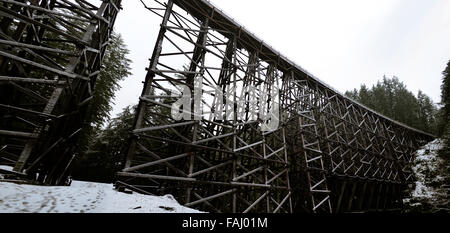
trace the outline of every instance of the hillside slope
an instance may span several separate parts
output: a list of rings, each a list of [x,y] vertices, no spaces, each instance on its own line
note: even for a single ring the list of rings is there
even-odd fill
[[[416,178],[415,186],[411,189],[410,198],[404,199],[405,208],[405,212],[418,212],[425,213],[429,212],[433,213],[440,212],[445,212],[450,213],[450,203],[449,199],[450,195],[450,165],[438,155],[438,151],[442,148],[443,144],[441,140],[437,139],[418,150],[415,159],[413,168]]]

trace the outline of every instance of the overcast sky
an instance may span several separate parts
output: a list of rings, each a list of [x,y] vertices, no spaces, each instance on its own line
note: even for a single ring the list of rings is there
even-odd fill
[[[407,88],[417,94],[419,89],[431,97],[435,103],[440,102],[440,87],[442,80],[442,73],[450,57],[450,0],[444,0],[277,0],[211,0],[217,6],[250,31],[293,61],[342,93],[366,84],[370,87],[384,76],[396,76],[406,84]],[[111,115],[114,116],[128,105],[137,103],[143,86],[143,82],[159,29],[161,19],[143,7],[139,0],[122,0],[123,8],[116,21],[115,31],[121,34],[130,52],[129,57],[133,62],[131,71],[133,74],[121,83],[122,88],[116,95],[114,108]],[[152,0],[146,0],[147,4],[155,4]]]

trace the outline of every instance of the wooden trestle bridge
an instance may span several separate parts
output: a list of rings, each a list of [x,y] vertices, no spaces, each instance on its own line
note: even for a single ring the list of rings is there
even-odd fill
[[[400,209],[405,189],[414,179],[411,167],[415,151],[421,146],[432,140],[433,136],[390,119],[341,94],[276,51],[212,4],[204,0],[169,0],[143,5],[150,11],[160,16],[162,20],[137,110],[130,143],[123,170],[117,173],[117,189],[128,189],[147,194],[173,194],[183,205],[211,212],[353,212]],[[68,174],[77,138],[86,117],[86,108],[92,95],[110,34],[120,7],[121,0],[104,0],[97,6],[84,0],[0,0],[0,164],[15,166],[13,171],[2,171],[10,176],[36,180],[46,184],[63,184]],[[179,93],[183,86],[188,87],[192,95],[201,94],[201,100],[182,110],[190,116],[202,116],[189,120],[173,120],[171,107],[179,100]],[[259,119],[258,114],[272,112],[277,108],[279,113],[274,119],[278,121],[277,127],[268,131],[261,130],[269,121]],[[279,89],[277,95],[268,97],[268,92]],[[222,97],[217,90],[227,94]]]

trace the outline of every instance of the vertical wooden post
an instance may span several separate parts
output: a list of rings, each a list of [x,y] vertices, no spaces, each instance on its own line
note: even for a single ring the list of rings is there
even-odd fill
[[[358,182],[356,181],[354,181],[353,184],[350,194],[348,201],[347,211],[352,211],[352,205],[355,195],[356,190],[358,186]]]
[[[365,202],[367,202],[366,196],[364,195],[366,195],[366,191],[368,182],[366,181],[364,181],[364,184],[362,188],[362,191],[360,195],[360,199],[358,200],[358,204],[357,209],[359,210],[363,210],[363,206]]]
[[[347,182],[348,181],[344,180],[342,185],[341,188],[337,203],[336,208],[336,213],[338,213],[342,210],[340,210],[343,198],[344,198],[345,189],[347,184]]]
[[[162,45],[164,37],[166,31],[166,27],[170,17],[173,5],[173,0],[168,0],[166,8],[163,18],[159,32],[150,63],[145,79],[144,87],[141,94],[141,97],[145,96],[150,94],[152,90],[152,85],[153,79],[155,75],[154,71],[158,63],[159,57],[161,53],[162,49]],[[144,121],[144,116],[147,110],[146,103],[140,100],[138,105],[134,123],[133,129],[137,129],[141,128]],[[127,155],[125,163],[124,168],[129,168],[135,153],[136,147],[136,140],[137,140],[134,136],[131,140]]]
[[[370,192],[369,197],[366,208],[367,208],[368,211],[372,211],[371,210],[373,203],[372,203],[373,201],[374,193],[376,186],[376,182],[371,182],[370,184],[371,188],[370,186]]]

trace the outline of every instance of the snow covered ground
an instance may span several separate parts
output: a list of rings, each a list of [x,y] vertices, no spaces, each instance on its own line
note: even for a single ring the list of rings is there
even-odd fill
[[[436,212],[450,213],[450,200],[449,196],[450,192],[449,185],[450,175],[449,177],[450,166],[438,155],[438,151],[443,147],[443,141],[436,139],[423,147],[416,152],[416,157],[412,169],[416,178],[415,188],[411,190],[410,197],[403,200],[406,212],[429,213],[438,213]]]
[[[182,206],[170,195],[160,196],[154,196],[138,194],[137,193],[129,194],[115,191],[112,184],[108,184],[89,182],[73,181],[71,186],[41,186],[17,184],[6,182],[0,182],[0,213],[31,213],[129,213],[199,213],[199,211]]]
[[[412,194],[412,198],[432,198],[436,191],[428,185],[428,183],[435,182],[441,182],[443,178],[437,174],[438,166],[439,164],[443,163],[442,159],[438,157],[437,152],[442,148],[443,144],[438,138],[423,147],[417,151],[416,157],[414,163],[413,170],[415,174],[417,179],[415,188]]]
[[[0,165],[0,169],[2,169],[8,171],[13,171],[13,167],[4,165]],[[0,179],[3,179],[4,177],[0,172]]]
[[[0,169],[7,170],[8,171],[12,171],[13,169],[14,168],[10,166],[0,165]]]

